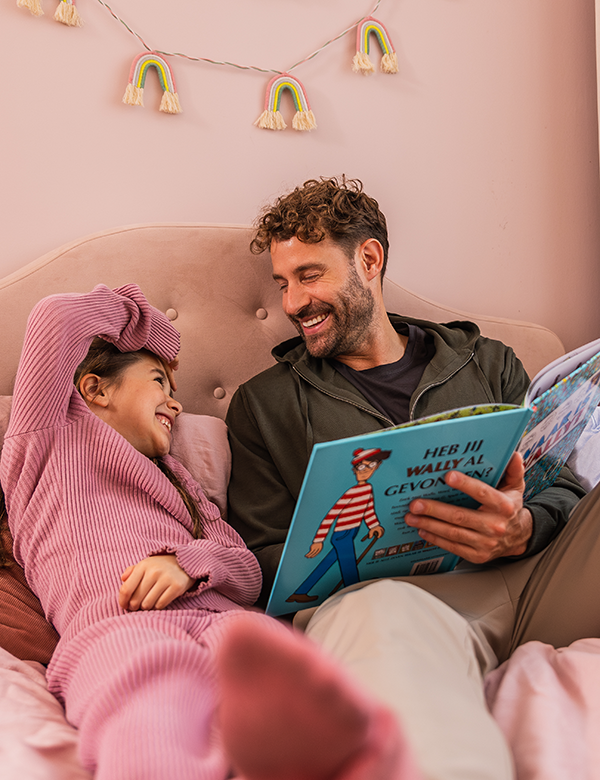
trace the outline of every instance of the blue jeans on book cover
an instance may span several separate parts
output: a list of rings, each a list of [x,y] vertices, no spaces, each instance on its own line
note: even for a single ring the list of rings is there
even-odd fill
[[[296,590],[295,594],[307,595],[313,587],[337,561],[340,567],[342,579],[345,587],[358,582],[359,580],[354,543],[359,527],[352,529],[333,533],[331,539],[332,548],[325,557],[305,580]]]

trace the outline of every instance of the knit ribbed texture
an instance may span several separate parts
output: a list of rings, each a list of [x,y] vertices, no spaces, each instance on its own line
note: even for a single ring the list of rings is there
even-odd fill
[[[258,566],[236,533],[219,518],[219,510],[204,497],[201,489],[182,466],[168,456],[167,462],[198,502],[205,520],[202,540],[191,539],[191,519],[177,490],[152,461],[137,451],[117,432],[89,411],[73,384],[74,371],[86,354],[93,337],[100,334],[123,351],[147,348],[169,361],[178,353],[179,336],[166,317],[149,305],[133,284],[114,291],[100,285],[90,293],[53,296],[40,302],[31,313],[16,383],[11,418],[2,453],[1,477],[6,496],[15,554],[49,618],[65,640],[92,623],[123,612],[116,602],[122,571],[154,553],[175,552],[182,567],[193,579],[205,579],[198,588],[173,602],[171,608],[224,610],[254,602],[260,578]]]
[[[194,640],[219,617],[216,613],[252,604],[259,593],[261,577],[258,564],[236,533],[220,517],[219,509],[207,500],[200,487],[180,464],[168,456],[165,460],[198,503],[203,519],[203,538],[192,538],[192,521],[177,490],[155,464],[89,410],[72,383],[75,371],[97,334],[126,352],[146,348],[169,362],[179,351],[179,335],[164,315],[149,305],[134,284],[113,291],[100,285],[90,293],[52,296],[39,303],[30,315],[0,467],[0,478],[5,491],[16,560],[20,563],[47,616],[62,636],[47,675],[51,688],[66,704],[71,720],[80,727],[87,767],[108,761],[96,777],[118,778],[223,777],[223,757],[208,755],[208,735],[196,730],[199,743],[166,773],[158,758],[165,745],[147,731],[151,722],[173,734],[187,719],[207,725],[212,716],[212,667]],[[171,603],[165,611],[127,614],[117,605],[121,573],[130,565],[159,552],[173,552],[184,570],[201,584]],[[206,763],[207,774],[197,771],[198,750]],[[173,628],[183,619],[191,625],[185,630]],[[148,762],[153,755],[157,771],[149,773]],[[94,740],[103,729],[107,740]],[[155,689],[158,712],[152,712]],[[144,747],[135,746],[135,733]]]

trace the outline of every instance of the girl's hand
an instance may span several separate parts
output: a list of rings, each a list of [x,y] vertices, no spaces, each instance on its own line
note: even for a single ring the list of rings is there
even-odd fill
[[[177,355],[170,363],[166,364],[167,377],[169,381],[172,390],[174,393],[177,389],[177,384],[175,378],[174,373],[179,367],[179,358]]]
[[[119,592],[119,604],[121,608],[133,611],[139,610],[162,609],[174,600],[188,591],[194,582],[179,565],[174,554],[153,556],[145,559],[134,565],[128,567],[121,576],[123,583]]]

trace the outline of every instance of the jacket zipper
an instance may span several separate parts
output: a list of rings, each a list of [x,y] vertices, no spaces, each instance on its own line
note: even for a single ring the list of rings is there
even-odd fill
[[[415,419],[414,414],[414,410],[422,396],[429,390],[443,384],[449,380],[472,360],[474,356],[474,350],[462,364],[455,369],[452,373],[443,379],[436,382],[434,382],[423,388],[415,400],[410,410],[409,421],[413,421]]]
[[[292,368],[297,374],[301,378],[320,392],[336,400],[347,403],[363,411],[380,420],[389,424],[389,426],[394,426],[393,422],[375,410],[370,409],[358,403],[339,396],[324,389],[313,382],[298,370],[296,366],[292,364]],[[423,388],[415,400],[410,410],[409,421],[414,421],[414,410],[422,396],[428,391],[433,388],[444,384],[469,363],[474,358],[474,351],[472,351],[465,361],[450,374],[437,382],[433,382]]]
[[[375,410],[370,409],[358,403],[339,396],[324,389],[313,382],[300,372],[295,365],[292,365],[293,370],[305,381],[320,392],[336,400],[347,403],[375,417],[392,426],[395,424],[390,420]]]

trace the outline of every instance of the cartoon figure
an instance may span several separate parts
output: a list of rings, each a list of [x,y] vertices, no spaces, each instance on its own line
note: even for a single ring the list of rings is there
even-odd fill
[[[323,543],[331,527],[335,522],[331,539],[332,549],[307,578],[286,601],[303,603],[316,600],[318,596],[308,594],[312,588],[337,561],[340,567],[343,585],[348,586],[359,581],[354,541],[363,519],[369,529],[368,538],[380,539],[385,532],[376,515],[375,511],[372,486],[368,481],[384,459],[388,459],[392,451],[384,451],[378,448],[363,449],[359,448],[353,452],[352,467],[357,482],[339,498],[320,524],[310,548],[305,557],[314,558],[322,552]]]

